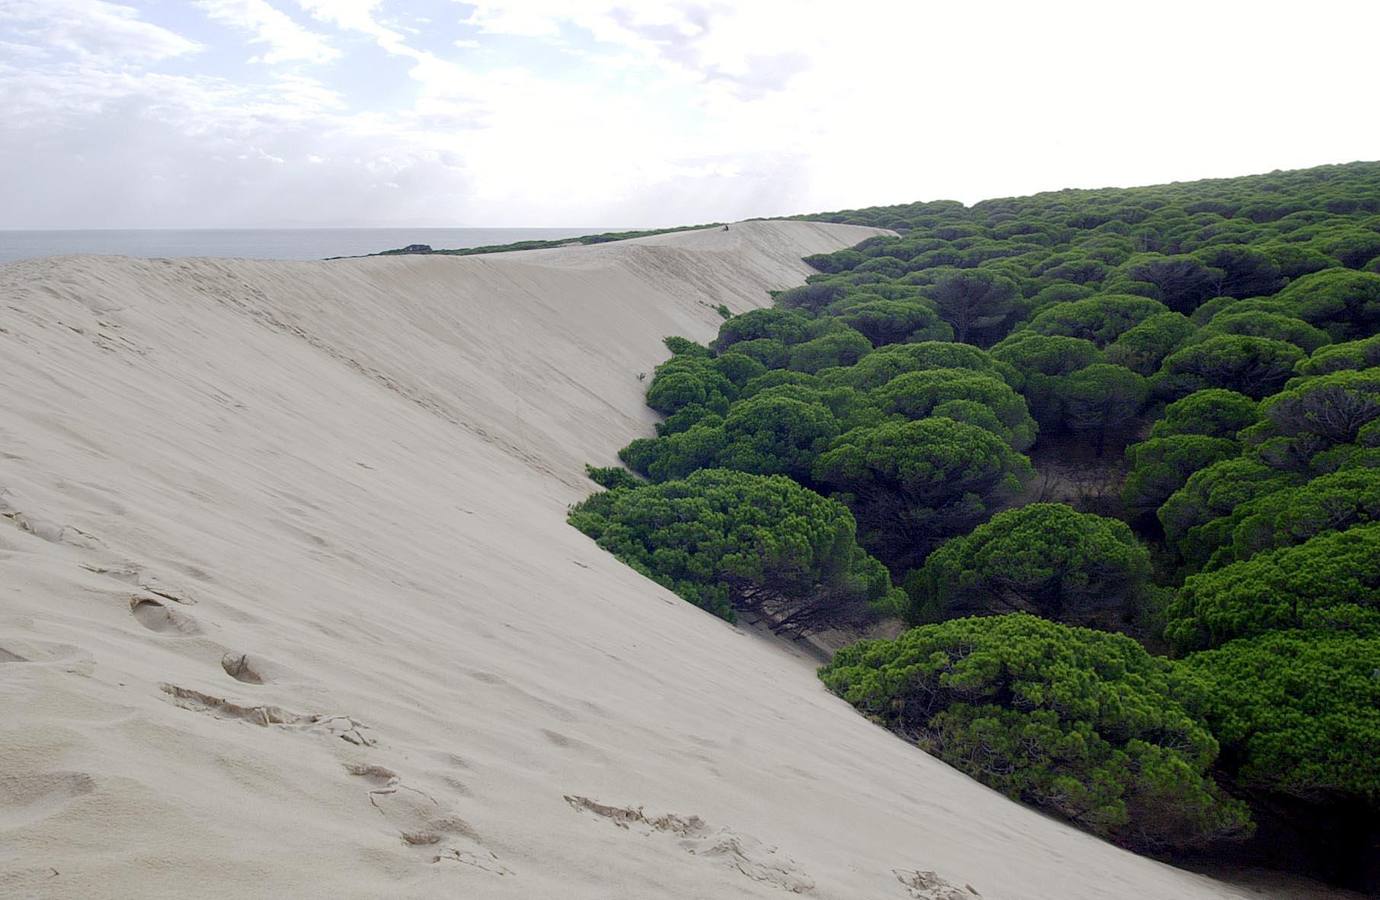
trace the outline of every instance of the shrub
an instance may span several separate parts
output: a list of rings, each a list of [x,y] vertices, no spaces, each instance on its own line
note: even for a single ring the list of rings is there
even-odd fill
[[[820,674],[826,685],[854,705],[953,766],[1001,792],[1047,810],[1123,846],[1142,851],[1200,846],[1218,839],[1247,836],[1252,826],[1244,805],[1223,795],[1208,773],[1219,747],[1203,723],[1175,697],[1170,662],[1150,656],[1138,643],[1124,636],[1061,625],[1022,613],[1003,616],[961,619],[912,629],[893,641],[862,641],[839,652]]]
[[[765,373],[768,369],[763,363],[743,353],[734,351],[725,353],[717,357],[714,361],[715,366],[736,388],[741,389],[747,382]]]
[[[1061,335],[1089,340],[1101,348],[1113,343],[1120,335],[1153,316],[1170,311],[1162,303],[1145,297],[1126,295],[1104,294],[1082,300],[1059,303],[1035,315],[1028,324],[1028,329],[1038,334]]]
[[[865,336],[876,347],[910,341],[948,341],[954,338],[953,329],[943,321],[930,303],[918,300],[905,301],[880,300],[852,306],[837,318]]]
[[[1297,546],[1259,553],[1250,559],[1189,577],[1167,610],[1166,639],[1180,652],[1217,647],[1237,637],[1249,637],[1273,630],[1300,628],[1333,631],[1376,632],[1380,627],[1380,524],[1370,523],[1339,532],[1322,533]]]
[[[1355,442],[1364,427],[1380,417],[1380,367],[1364,370],[1344,370],[1303,379],[1294,386],[1269,398],[1260,405],[1261,416],[1270,424],[1272,433],[1290,436],[1312,435],[1333,444]]]
[[[985,271],[967,270],[944,276],[927,289],[925,294],[934,304],[940,317],[952,327],[953,339],[962,342],[972,341],[978,342],[1001,327],[1015,308],[1020,292],[1011,279]]]
[[[837,279],[811,283],[784,291],[774,296],[776,305],[783,310],[801,310],[811,313],[816,313],[831,303],[841,298],[850,287]]]
[[[1163,415],[1152,427],[1151,437],[1166,437],[1178,434],[1195,434],[1234,440],[1239,431],[1255,423],[1258,417],[1258,403],[1243,394],[1225,389],[1212,388],[1198,391],[1168,405]]]
[[[940,542],[986,519],[992,508],[1014,495],[1033,473],[1028,461],[999,437],[979,427],[944,418],[937,417],[902,423],[890,422],[845,433],[815,462],[814,482],[835,490],[858,518],[865,546],[899,571],[914,567]]]
[[[707,357],[713,356],[711,352],[707,347],[683,337],[675,336],[668,336],[663,339],[663,343],[674,356]]]
[[[995,373],[994,364],[986,352],[970,345],[936,341],[926,341],[910,344],[884,346],[869,354],[850,367],[837,373],[836,382],[861,390],[869,390],[880,387],[900,375],[909,372],[937,369],[966,369],[978,372]]]
[[[1225,243],[1199,250],[1194,255],[1207,266],[1221,270],[1225,275],[1216,287],[1216,294],[1235,297],[1263,296],[1275,293],[1285,285],[1279,268],[1269,256],[1259,250],[1239,244]]]
[[[1204,565],[1215,550],[1231,540],[1232,524],[1227,517],[1244,504],[1299,483],[1301,476],[1272,468],[1254,459],[1239,457],[1217,462],[1191,474],[1184,486],[1173,493],[1160,507],[1157,515],[1164,530],[1166,540],[1192,569]]]
[[[1043,335],[1028,331],[1018,331],[994,346],[991,353],[993,359],[1009,368],[1013,374],[1013,385],[1025,396],[1032,415],[1043,428],[1055,428],[1063,423],[1063,399],[1061,388],[1065,376],[1102,361],[1101,351],[1089,340],[1059,335]]]
[[[654,438],[636,439],[619,452],[620,459],[632,470],[656,482],[682,478],[697,470],[715,466],[727,442],[720,417],[714,416],[693,425],[686,430]]]
[[[1191,655],[1180,666],[1186,680],[1194,681],[1204,700],[1204,713],[1220,743],[1231,772],[1243,786],[1269,790],[1315,802],[1354,798],[1374,806],[1380,799],[1380,766],[1376,765],[1375,748],[1380,746],[1380,678],[1376,678],[1376,661],[1380,659],[1380,637],[1324,632],[1284,631],[1231,642],[1220,648]]]
[[[1146,379],[1132,371],[1120,366],[1105,363],[1092,365],[1064,377],[1055,389],[1062,408],[1064,425],[1071,431],[1092,438],[1097,457],[1102,457],[1109,437],[1119,438],[1134,420],[1147,399],[1149,390]]]
[[[1024,399],[1001,380],[991,375],[960,369],[933,369],[900,375],[871,393],[871,398],[885,413],[896,413],[911,419],[918,419],[938,414],[936,410],[940,405],[956,400],[974,401],[986,407],[1001,425],[1001,435],[1014,449],[1022,451],[1034,444],[1037,426],[1029,414]]]
[[[789,363],[789,351],[786,344],[777,339],[769,338],[759,338],[732,343],[733,352],[744,355],[756,360],[769,369],[782,369]]]
[[[1125,621],[1138,607],[1150,573],[1149,554],[1122,521],[1076,511],[1061,503],[1037,503],[999,513],[967,535],[951,539],[933,553],[906,583],[913,621],[931,621],[976,613],[1028,612],[1065,623],[1113,628]]]
[[[646,394],[647,405],[664,415],[670,415],[687,406],[700,405],[721,412],[726,411],[728,403],[736,396],[736,387],[715,365],[712,359],[695,355],[677,355],[657,367]]]
[[[630,487],[635,487],[644,483],[626,469],[619,467],[597,467],[587,464],[585,468],[586,474],[589,479],[602,487],[611,490]]]
[[[769,339],[791,344],[803,342],[819,335],[821,323],[803,312],[777,308],[765,308],[752,310],[729,319],[722,324],[714,344],[715,349],[722,352],[742,342]]]
[[[1127,448],[1126,457],[1130,468],[1122,492],[1123,499],[1129,509],[1138,514],[1153,514],[1178,490],[1184,485],[1192,474],[1217,462],[1236,456],[1241,450],[1235,441],[1195,434],[1179,434],[1166,437],[1155,437]]]
[[[1238,334],[1270,338],[1287,342],[1299,347],[1306,353],[1310,353],[1332,341],[1327,333],[1293,316],[1257,311],[1239,311],[1233,305],[1214,317],[1200,333],[1203,338],[1216,334]]]
[[[1202,389],[1216,387],[1235,391],[1257,399],[1273,394],[1282,387],[1305,354],[1293,344],[1267,338],[1227,334],[1222,334],[1185,347],[1166,357],[1157,379],[1156,392],[1172,400]]]
[[[1299,375],[1319,375],[1347,369],[1366,369],[1380,366],[1380,333],[1368,338],[1321,347],[1312,353],[1309,358],[1297,364],[1296,369]]]
[[[1150,296],[1164,303],[1177,312],[1189,313],[1204,301],[1216,295],[1217,289],[1225,277],[1225,272],[1205,265],[1195,257],[1188,255],[1163,256],[1150,255],[1129,260],[1120,271],[1128,281],[1145,283],[1153,287],[1154,291]]]
[[[1353,525],[1380,520],[1380,468],[1350,468],[1317,477],[1302,485],[1282,487],[1272,492],[1237,505],[1226,511],[1217,531],[1223,537],[1222,544],[1209,558],[1208,567],[1213,568],[1249,558],[1262,551],[1300,544],[1325,531],[1343,530]]]
[[[739,610],[769,611],[780,616],[779,628],[806,629],[826,624],[855,623],[867,617],[870,604],[895,604],[900,598],[884,568],[856,545],[854,519],[843,505],[825,498],[782,476],[763,476],[713,469],[696,472],[685,480],[620,489],[596,494],[571,509],[569,522],[620,559],[696,605],[731,621]]]
[[[1277,299],[1286,304],[1294,315],[1329,332],[1336,341],[1370,336],[1380,329],[1380,275],[1341,269],[1329,269],[1299,278],[1278,294]]]
[[[1153,315],[1124,332],[1106,348],[1106,360],[1147,376],[1154,374],[1167,356],[1186,342],[1197,330],[1192,321],[1176,311]]]
[[[832,412],[822,404],[779,395],[761,394],[735,404],[723,424],[725,439],[717,461],[724,467],[760,474],[785,474],[801,481],[808,480],[814,461],[823,448],[840,433],[840,428]]]
[[[852,365],[873,350],[872,344],[865,336],[850,328],[830,333],[794,346],[790,349],[789,368],[796,371],[814,373],[828,367]]]

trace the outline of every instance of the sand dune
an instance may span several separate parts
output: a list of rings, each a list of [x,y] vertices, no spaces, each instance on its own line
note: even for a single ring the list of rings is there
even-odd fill
[[[412,257],[312,263],[76,258],[0,266],[0,895],[19,897],[778,897],[791,892],[821,898],[1179,898],[1248,896],[1245,892],[1128,854],[1007,801],[865,721],[816,682],[812,662],[713,619],[624,568],[564,522],[565,506],[593,490],[580,471],[651,427],[638,378],[665,356],[662,335],[713,336],[718,302],[740,312],[806,275],[800,256],[857,243],[868,229],[801,223],[760,223],[618,244],[489,257]]]

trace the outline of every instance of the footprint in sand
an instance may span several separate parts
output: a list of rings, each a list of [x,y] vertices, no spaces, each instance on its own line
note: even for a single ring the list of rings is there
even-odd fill
[[[161,602],[150,597],[135,595],[129,601],[131,613],[138,622],[150,631],[175,636],[186,636],[200,633],[200,628],[192,617]]]
[[[139,565],[129,562],[122,562],[117,564],[101,565],[81,563],[80,567],[89,572],[106,577],[124,584],[132,585],[155,599],[185,606],[196,606],[197,600],[185,589],[168,585],[155,575],[147,572]]]
[[[159,688],[170,697],[173,703],[184,709],[209,714],[217,718],[239,720],[263,727],[276,727],[329,735],[359,746],[373,746],[378,742],[366,734],[367,727],[350,716],[320,714],[298,713],[273,705],[245,705],[196,690],[165,683]]]
[[[751,836],[723,827],[712,826],[698,816],[683,816],[671,813],[651,817],[642,808],[608,806],[581,796],[567,795],[563,798],[576,811],[605,819],[620,828],[646,835],[662,834],[675,840],[681,849],[694,856],[715,861],[753,880],[769,884],[792,893],[806,893],[814,890],[814,882],[789,856]]]
[[[908,897],[912,900],[981,900],[981,895],[970,885],[966,884],[961,888],[946,880],[933,871],[925,870],[910,870],[894,869],[893,873],[901,884],[906,888]]]
[[[57,771],[33,775],[20,775],[0,774],[0,828],[9,829],[26,826],[47,818],[59,811],[74,798],[93,792],[97,786],[90,775],[80,772]]]
[[[278,664],[259,655],[232,651],[224,654],[221,660],[221,665],[226,674],[242,683],[259,685],[275,683],[288,676],[288,670]]]
[[[446,811],[431,794],[403,783],[399,774],[383,766],[359,763],[345,765],[346,772],[369,783],[368,798],[370,803],[397,832],[403,845],[419,850],[430,863],[461,863],[501,876],[514,875],[513,871],[501,864],[497,855],[483,845],[479,835],[471,825],[457,815]]]
[[[0,497],[0,518],[8,520],[20,531],[32,535],[50,543],[65,544],[88,550],[100,549],[103,545],[96,537],[73,526],[60,524],[16,510]]]
[[[0,664],[23,664],[27,667],[53,667],[72,674],[88,676],[94,671],[95,661],[91,655],[73,645],[21,639],[10,639],[5,647],[0,647]]]

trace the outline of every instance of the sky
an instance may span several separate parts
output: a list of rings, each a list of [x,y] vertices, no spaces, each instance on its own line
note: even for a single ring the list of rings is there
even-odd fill
[[[0,0],[0,228],[391,226],[663,226],[936,199],[976,200],[1067,187],[1128,186],[1380,158],[1374,43],[1380,31],[1380,2],[1195,0],[1191,2],[981,2],[761,0],[520,0],[473,3],[439,0]]]

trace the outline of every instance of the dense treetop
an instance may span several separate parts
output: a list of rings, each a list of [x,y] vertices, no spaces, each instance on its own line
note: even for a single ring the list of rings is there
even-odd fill
[[[948,540],[907,582],[914,618],[931,621],[977,612],[1030,612],[1054,620],[1113,627],[1128,610],[1133,610],[1148,581],[1151,567],[1148,552],[1123,521],[1076,511],[1064,504],[1037,503],[1002,512],[968,534]]]
[[[1172,667],[1124,636],[1063,626],[1023,613],[980,619],[958,619],[912,629],[894,640],[863,641],[839,652],[820,673],[826,685],[865,712],[915,740],[947,762],[1007,794],[1047,808],[1132,848],[1147,850],[1192,846],[1249,833],[1250,818],[1243,804],[1225,797],[1207,773],[1219,747],[1197,713],[1175,699]]]
[[[893,229],[847,250],[807,258],[818,273],[776,296],[774,307],[727,318],[708,347],[675,338],[647,388],[647,403],[666,418],[620,453],[631,472],[598,474],[610,491],[577,508],[574,521],[624,558],[720,615],[759,606],[763,578],[783,621],[838,624],[860,608],[898,611],[921,625],[894,641],[865,643],[839,653],[825,681],[863,709],[980,780],[1129,846],[1158,851],[1245,836],[1246,811],[1223,791],[1248,798],[1265,836],[1322,857],[1371,852],[1323,827],[1339,821],[1380,821],[1375,691],[1380,675],[1380,247],[1380,162],[1130,189],[1070,190],[972,204],[936,201],[808,216]],[[790,570],[733,568],[777,545],[794,547]],[[739,528],[727,505],[757,495],[775,498]],[[1112,475],[1095,496],[1078,493],[1079,468]],[[807,551],[817,532],[838,535],[838,552]],[[646,520],[674,501],[679,519]],[[1351,881],[1380,891],[1380,871]],[[776,524],[765,508],[798,510]]]
[[[854,520],[846,508],[783,477],[751,475],[727,470],[701,470],[683,480],[661,484],[623,485],[593,496],[572,508],[570,522],[625,562],[699,606],[731,621],[739,610],[769,607],[782,612],[793,627],[819,621],[852,622],[867,618],[870,604],[893,604],[900,602],[884,568],[856,545]]]

